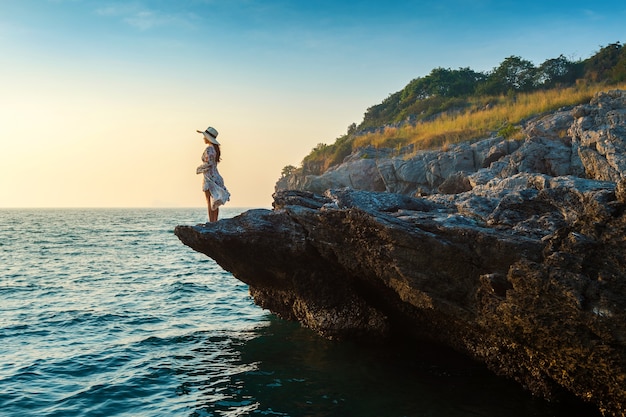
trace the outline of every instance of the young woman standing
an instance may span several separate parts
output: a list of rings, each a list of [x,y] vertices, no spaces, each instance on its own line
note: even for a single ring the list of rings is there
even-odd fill
[[[222,177],[218,171],[217,166],[221,159],[221,154],[220,145],[217,139],[218,133],[213,127],[209,127],[204,131],[197,130],[198,133],[203,133],[204,141],[207,146],[202,155],[202,162],[204,163],[197,168],[197,174],[203,173],[203,191],[207,200],[209,222],[213,222],[217,221],[219,212],[219,206],[227,202],[230,198],[230,194],[226,188]]]

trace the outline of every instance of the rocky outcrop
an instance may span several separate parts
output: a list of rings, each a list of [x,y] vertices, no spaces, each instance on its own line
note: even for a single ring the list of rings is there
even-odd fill
[[[295,174],[279,181],[276,186],[276,191],[292,189],[322,193],[327,189],[347,187],[371,191],[385,191],[410,195],[423,195],[450,191],[447,183],[452,179],[458,181],[461,176],[473,184],[481,184],[494,178],[503,179],[519,172],[537,173],[552,176],[572,175],[611,181],[616,181],[626,169],[626,155],[623,140],[626,133],[625,120],[625,109],[626,91],[615,90],[599,94],[588,104],[556,112],[528,122],[524,128],[528,139],[521,141],[511,140],[495,137],[475,142],[450,145],[446,153],[439,150],[404,153],[393,157],[390,150],[370,149],[359,149],[345,159],[344,163],[333,167],[321,175],[305,175]],[[467,191],[465,186],[459,191]]]
[[[626,142],[626,93],[612,92],[597,96],[590,104],[541,118],[525,127],[529,137],[521,143],[494,138],[455,147],[446,152],[425,152],[411,168],[392,157],[375,161],[386,191],[356,190],[355,185],[320,191],[279,190],[274,196],[274,210],[251,210],[239,216],[204,225],[176,227],[175,233],[186,245],[215,259],[222,267],[247,284],[256,303],[287,319],[297,320],[326,337],[379,339],[395,333],[444,344],[486,364],[495,373],[512,378],[537,395],[555,399],[567,392],[596,405],[605,415],[626,416],[626,185],[623,147]]]

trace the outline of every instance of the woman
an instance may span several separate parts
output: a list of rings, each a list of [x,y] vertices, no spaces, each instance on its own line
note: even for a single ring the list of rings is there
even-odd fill
[[[230,194],[224,185],[224,181],[217,169],[217,164],[221,159],[220,145],[216,138],[218,134],[217,130],[212,127],[208,127],[205,131],[201,131],[197,130],[198,133],[202,133],[204,138],[204,142],[208,145],[202,155],[203,164],[197,168],[197,174],[203,173],[203,190],[205,194],[208,208],[209,223],[217,221],[219,210],[219,206],[227,202],[230,198]]]

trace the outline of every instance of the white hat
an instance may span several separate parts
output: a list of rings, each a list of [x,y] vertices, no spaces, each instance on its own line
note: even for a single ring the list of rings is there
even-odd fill
[[[202,133],[204,137],[205,138],[210,142],[217,145],[220,145],[216,138],[218,136],[218,132],[215,128],[211,127],[209,127],[204,131],[197,130],[198,133]]]

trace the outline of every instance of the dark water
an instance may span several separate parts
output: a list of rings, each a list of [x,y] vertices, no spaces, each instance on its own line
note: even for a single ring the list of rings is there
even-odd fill
[[[173,234],[174,225],[203,223],[206,214],[203,209],[13,210],[0,210],[0,416],[273,416],[539,416],[591,416],[589,409],[566,407],[535,399],[513,384],[495,377],[480,367],[462,360],[441,359],[440,352],[424,346],[399,343],[389,346],[363,346],[325,341],[299,325],[279,320],[251,303],[246,286],[218,267],[212,260],[182,245]],[[223,210],[224,216],[236,215],[238,210]]]

